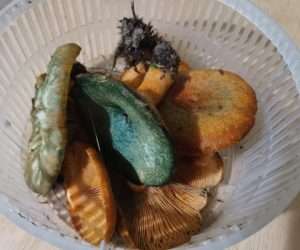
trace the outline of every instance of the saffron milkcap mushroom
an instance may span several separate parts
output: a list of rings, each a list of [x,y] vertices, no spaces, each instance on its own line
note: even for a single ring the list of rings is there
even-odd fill
[[[217,186],[222,181],[224,174],[224,165],[223,161],[221,157],[217,152],[212,154],[202,154],[198,156],[184,156],[179,159],[176,164],[176,172],[174,178],[174,180],[180,183],[191,186],[197,188],[209,188]]]
[[[68,208],[72,223],[74,227],[83,239],[92,244],[97,246],[103,239],[107,242],[110,241],[115,230],[116,220],[116,205],[112,191],[110,180],[104,163],[100,155],[94,148],[89,145],[84,143],[75,142],[67,147],[63,168],[64,186],[66,193]]]
[[[167,249],[181,245],[189,241],[191,236],[199,232],[201,228],[201,224],[202,220],[200,212],[207,204],[207,197],[201,190],[192,188],[188,186],[173,183],[160,187],[145,187],[130,185],[123,189],[118,199],[118,203],[122,212],[122,217],[123,221],[121,225],[119,231],[121,231],[125,241],[140,249],[152,250]]]
[[[255,123],[255,117],[257,109],[257,102],[255,92],[247,82],[236,74],[226,71],[220,70],[201,69],[190,71],[185,80],[176,82],[166,96],[159,107],[159,110],[175,142],[178,151],[188,154],[198,154],[202,152],[215,152],[229,147],[237,143],[246,136]]]

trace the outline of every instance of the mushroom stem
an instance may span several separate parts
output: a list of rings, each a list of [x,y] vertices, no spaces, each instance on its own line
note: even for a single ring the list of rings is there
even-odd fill
[[[174,81],[170,72],[165,72],[162,70],[158,68],[150,66],[147,72],[143,81],[137,90],[142,95],[151,103],[155,106],[159,104],[159,103],[165,95],[173,83]]]
[[[139,65],[133,66],[131,67],[122,74],[121,79],[122,82],[129,87],[133,89],[137,89],[141,84],[143,80],[146,73],[146,69],[144,64],[142,63],[137,64]]]
[[[133,67],[126,71],[123,75],[121,79],[124,82],[129,86],[134,86],[140,94],[144,96],[150,102],[154,105],[157,106],[167,93],[171,86],[173,85],[174,81],[172,73],[169,71],[165,71],[159,68],[152,66],[150,66],[146,74],[144,73],[145,67],[141,68],[143,64],[140,63],[137,67],[139,72],[135,71]],[[179,65],[177,74],[175,77],[177,82],[178,78],[187,76],[190,69],[189,65],[185,62],[181,61]]]

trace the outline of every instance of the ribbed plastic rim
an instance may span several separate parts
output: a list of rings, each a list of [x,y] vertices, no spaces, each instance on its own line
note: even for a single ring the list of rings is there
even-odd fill
[[[288,66],[295,82],[298,90],[300,93],[300,50],[281,27],[278,23],[264,13],[249,0],[216,0],[226,5],[236,11],[258,27],[264,34],[276,47]],[[223,249],[244,239],[256,232],[271,221],[284,210],[288,207],[291,202],[295,199],[300,190],[300,180],[292,188],[291,195],[283,197],[283,200],[272,212],[260,217],[255,224],[248,224],[242,229],[237,228],[228,230],[226,234],[220,237],[206,241],[200,248],[190,248],[193,249],[210,250],[217,249]],[[46,234],[43,229],[36,227],[26,220],[16,215],[16,210],[11,206],[6,198],[2,195],[0,198],[0,212],[9,218],[13,222],[23,229],[35,236],[59,247],[65,249],[71,249],[86,250],[91,248],[83,246],[79,248],[75,241],[68,237],[67,245],[61,240],[61,236],[56,232],[47,230]],[[27,9],[30,5],[27,0],[14,0],[0,11],[0,33],[12,19],[16,18],[21,13]],[[46,0],[33,0],[35,2]]]

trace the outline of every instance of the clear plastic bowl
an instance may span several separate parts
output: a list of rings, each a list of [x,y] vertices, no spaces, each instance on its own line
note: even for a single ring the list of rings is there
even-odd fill
[[[300,71],[300,60],[299,51],[277,24],[246,0],[154,0],[150,1],[140,0],[136,2],[136,13],[153,23],[157,29],[171,41],[182,57],[194,67],[223,68],[238,73],[250,83],[257,93],[259,108],[256,125],[249,135],[239,145],[223,153],[226,161],[226,178],[219,190],[219,195],[225,200],[217,220],[200,234],[193,237],[191,242],[179,248],[221,249],[244,238],[253,233],[269,222],[287,207],[300,190],[300,100],[299,95]],[[94,249],[76,237],[75,233],[63,222],[49,205],[39,201],[27,188],[23,179],[23,151],[27,144],[26,131],[30,122],[31,99],[34,92],[35,77],[44,71],[50,55],[58,45],[67,42],[78,42],[83,49],[80,60],[89,66],[95,65],[112,55],[118,39],[117,22],[121,17],[130,15],[130,1],[81,0],[16,0],[0,12],[0,161],[0,209],[6,216],[29,232],[63,249]],[[101,249],[113,246],[102,243]]]

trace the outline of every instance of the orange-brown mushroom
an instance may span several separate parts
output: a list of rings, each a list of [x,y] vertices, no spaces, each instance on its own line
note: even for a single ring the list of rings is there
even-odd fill
[[[110,241],[115,230],[116,218],[116,206],[113,195],[109,177],[104,164],[98,152],[92,147],[87,144],[79,143],[72,143],[67,149],[65,156],[64,167],[63,171],[64,175],[64,183],[68,204],[68,208],[72,221],[74,227],[83,239],[94,245],[98,245],[103,240]]]
[[[214,187],[218,185],[222,181],[224,174],[224,165],[221,156],[217,153],[211,154],[202,154],[198,156],[190,157],[183,157],[179,159],[177,163],[175,176],[174,179],[180,183],[181,183],[198,188],[205,188]]]
[[[158,68],[159,67],[150,66],[138,88],[137,87],[137,91],[147,99],[151,103],[155,106],[159,104],[167,93],[170,88],[174,82],[174,78],[187,76],[190,69],[188,64],[184,62],[180,62],[178,69],[178,73],[179,74],[175,75],[168,71]]]
[[[125,242],[130,242],[140,249],[155,250],[172,248],[190,241],[191,236],[199,232],[201,228],[201,217],[200,210],[206,206],[207,198],[199,189],[195,189],[181,184],[170,184],[162,187],[131,187],[127,187],[127,190],[124,189],[121,196],[118,201],[122,214],[124,220],[126,224],[123,224],[123,234],[125,231]]]
[[[139,87],[143,80],[145,76],[146,72],[146,68],[144,64],[143,63],[139,63],[138,65],[128,68],[130,69],[125,70],[121,76],[121,81],[129,87],[133,89],[137,89]]]
[[[227,148],[239,142],[250,130],[254,125],[257,108],[257,102],[255,93],[248,83],[236,74],[221,70],[191,70],[188,75],[185,81],[180,81],[175,84],[164,99],[159,109],[166,124],[174,140],[179,151],[189,154],[199,154],[199,152],[215,152],[219,150]]]

